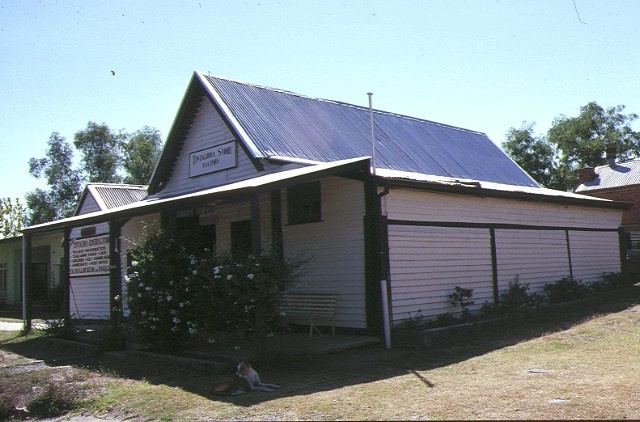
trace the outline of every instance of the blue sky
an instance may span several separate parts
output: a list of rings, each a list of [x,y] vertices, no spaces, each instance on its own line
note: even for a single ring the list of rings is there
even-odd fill
[[[240,80],[366,106],[371,91],[375,108],[485,132],[498,145],[510,127],[519,127],[523,121],[536,122],[536,132],[545,133],[555,117],[577,115],[580,107],[593,100],[605,107],[624,104],[627,112],[640,113],[640,2],[629,0],[520,0],[278,1],[256,0],[106,1],[0,0],[0,197],[20,197],[43,184],[28,174],[28,158],[44,156],[49,135],[55,130],[72,142],[75,132],[84,129],[89,121],[103,122],[116,130],[136,131],[146,125],[157,127],[166,138],[194,69]]]

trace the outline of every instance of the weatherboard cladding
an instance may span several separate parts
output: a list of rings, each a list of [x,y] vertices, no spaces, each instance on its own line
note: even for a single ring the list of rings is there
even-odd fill
[[[619,163],[612,167],[608,165],[599,166],[594,169],[595,175],[593,179],[582,184],[576,189],[576,192],[581,192],[602,189],[621,187],[640,184],[640,159],[637,159]]]
[[[327,162],[371,155],[369,112],[367,108],[335,101],[313,98],[286,91],[259,86],[207,75],[200,75],[202,79],[231,112],[250,140],[265,157],[276,156]],[[375,136],[377,145],[376,166],[382,168],[422,173],[446,177],[462,178],[522,186],[538,187],[539,185],[496,146],[485,134],[406,116],[374,110]]]

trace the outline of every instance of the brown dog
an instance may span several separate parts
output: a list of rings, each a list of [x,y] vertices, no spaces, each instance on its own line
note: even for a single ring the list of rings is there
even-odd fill
[[[254,370],[248,362],[244,361],[238,364],[235,377],[225,377],[220,379],[214,383],[213,388],[214,392],[218,394],[227,394],[234,395],[243,394],[250,391],[256,390],[269,392],[276,388],[280,388],[280,385],[261,383],[258,373]]]

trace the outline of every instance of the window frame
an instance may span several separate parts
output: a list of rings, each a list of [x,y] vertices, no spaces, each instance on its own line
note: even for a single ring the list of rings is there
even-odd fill
[[[322,191],[320,181],[315,181],[287,187],[287,225],[293,225],[308,224],[322,222]]]

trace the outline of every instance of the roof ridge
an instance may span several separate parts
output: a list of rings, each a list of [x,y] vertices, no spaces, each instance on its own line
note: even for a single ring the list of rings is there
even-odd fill
[[[117,188],[135,188],[146,189],[148,185],[132,184],[119,183],[97,182],[88,182],[86,186],[106,187]]]

